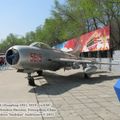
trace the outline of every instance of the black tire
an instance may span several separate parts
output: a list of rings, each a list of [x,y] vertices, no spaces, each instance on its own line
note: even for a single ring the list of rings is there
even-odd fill
[[[86,73],[84,73],[84,77],[85,79],[89,79],[91,77]]]
[[[41,70],[39,71],[37,71],[38,76],[42,76],[43,75],[43,71]]]
[[[36,86],[36,85],[33,78],[32,77],[28,79],[28,84],[31,86]]]

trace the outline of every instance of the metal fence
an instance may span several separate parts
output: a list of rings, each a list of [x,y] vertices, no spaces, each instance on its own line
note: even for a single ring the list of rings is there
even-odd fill
[[[118,71],[120,71],[120,55],[120,51],[118,50],[116,51],[114,51],[113,56],[113,58],[97,58],[96,60],[98,61],[110,63],[115,63],[119,64],[119,65],[98,65],[98,68],[104,70]]]
[[[1,64],[0,67],[0,71],[8,70],[9,69],[9,65],[5,63],[6,64]]]

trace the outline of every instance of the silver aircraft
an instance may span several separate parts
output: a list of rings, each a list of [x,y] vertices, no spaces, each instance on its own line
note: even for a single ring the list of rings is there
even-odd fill
[[[44,70],[48,70],[55,71],[61,69],[59,68],[64,68],[65,70],[70,69],[79,69],[81,65],[82,66],[85,77],[88,77],[88,75],[93,73],[96,72],[97,68],[95,65],[98,64],[105,64],[107,63],[102,63],[92,60],[83,60],[78,57],[75,55],[72,54],[76,52],[71,53],[67,53],[60,50],[55,49],[43,43],[39,42],[35,42],[28,46],[18,45],[13,46],[6,51],[6,62],[13,67],[17,69],[18,72],[23,72],[28,74],[28,81],[29,85],[34,86],[35,86],[34,78],[30,75],[32,74],[30,73],[37,72],[39,76],[42,75],[43,71]]]

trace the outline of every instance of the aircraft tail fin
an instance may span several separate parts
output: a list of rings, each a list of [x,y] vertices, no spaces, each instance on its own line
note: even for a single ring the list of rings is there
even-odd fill
[[[68,52],[74,55],[79,58],[80,56],[80,49],[81,47],[79,43],[79,39],[76,43],[76,44],[72,51]]]

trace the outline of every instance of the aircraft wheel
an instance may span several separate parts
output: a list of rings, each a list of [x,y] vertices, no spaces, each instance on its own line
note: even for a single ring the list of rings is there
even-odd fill
[[[86,73],[84,73],[84,78],[87,79],[91,77]]]
[[[32,78],[28,78],[28,84],[31,86],[36,86],[33,78],[31,77]]]
[[[37,72],[38,76],[42,76],[43,72],[42,70],[38,71]]]

